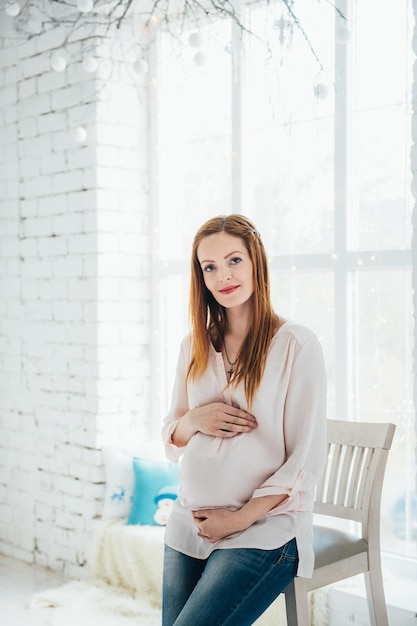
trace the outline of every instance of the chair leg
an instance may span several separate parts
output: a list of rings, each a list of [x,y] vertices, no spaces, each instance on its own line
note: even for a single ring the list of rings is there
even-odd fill
[[[372,573],[369,571],[364,573],[367,598],[371,626],[388,626],[388,619],[384,593],[382,574],[380,567],[375,568],[375,562],[373,565]]]
[[[284,590],[285,596],[287,623],[288,626],[310,626],[310,613],[309,598],[307,590],[303,589],[300,582],[297,578]]]

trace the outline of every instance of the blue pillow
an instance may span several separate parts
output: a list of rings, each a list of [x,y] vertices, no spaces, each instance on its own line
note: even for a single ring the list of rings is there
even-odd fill
[[[178,496],[179,474],[179,465],[168,461],[133,457],[134,486],[131,510],[127,521],[127,525],[156,525],[165,526],[172,508],[173,503]]]

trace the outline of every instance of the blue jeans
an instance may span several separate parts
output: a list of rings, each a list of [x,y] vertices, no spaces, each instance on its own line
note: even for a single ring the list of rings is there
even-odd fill
[[[259,617],[295,577],[298,565],[297,540],[293,539],[281,547],[273,550],[248,549],[217,549],[206,559],[195,559],[165,546],[163,588],[162,626],[249,626]]]

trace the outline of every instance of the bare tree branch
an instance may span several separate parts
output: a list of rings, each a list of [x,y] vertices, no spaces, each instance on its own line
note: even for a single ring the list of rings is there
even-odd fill
[[[294,12],[292,7],[294,3],[293,0],[282,0],[285,5],[288,12],[293,22],[296,27],[300,32],[302,36],[305,40],[320,68],[320,70],[325,70],[313,46],[298,17]]]
[[[123,12],[120,17],[116,20],[116,25],[118,29],[119,29],[129,10],[130,9],[133,2],[133,0],[127,0],[126,7],[125,7]]]
[[[68,29],[62,45],[67,45],[78,30],[91,25],[91,33],[85,35],[84,40],[95,41],[109,38],[112,32],[120,30],[122,25],[133,21],[131,16],[134,12],[135,18],[142,18],[145,29],[151,35],[155,26],[164,27],[176,38],[193,24],[199,29],[206,22],[207,18],[229,19],[239,28],[241,32],[255,38],[265,46],[270,58],[272,53],[270,43],[245,25],[245,15],[241,15],[232,0],[181,0],[179,9],[173,8],[169,0],[150,0],[145,10],[143,0],[115,0],[108,7],[105,0],[95,0],[92,12],[84,13],[79,10],[75,0],[51,0],[42,4],[32,0],[24,0],[20,13],[14,20],[16,32],[30,38],[59,27]],[[290,21],[303,37],[320,69],[325,70],[304,27],[295,10],[296,0],[281,0],[288,14]],[[342,13],[331,0],[325,0],[341,18],[345,19]],[[142,50],[151,44],[151,40],[141,42]],[[274,0],[266,0],[267,4],[272,5]],[[41,31],[34,28],[37,23]],[[243,1],[241,7],[246,6]]]
[[[346,21],[346,17],[338,7],[330,0],[325,0],[325,2],[331,6],[333,8],[340,18]]]

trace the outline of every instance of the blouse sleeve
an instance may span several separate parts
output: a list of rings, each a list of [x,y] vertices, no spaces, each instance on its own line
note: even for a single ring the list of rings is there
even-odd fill
[[[291,342],[290,350],[294,352],[289,360],[291,365],[283,418],[283,433],[285,441],[286,462],[257,489],[253,492],[253,497],[285,494],[289,496],[284,502],[270,511],[268,516],[291,510],[311,510],[314,496],[314,490],[324,466],[326,455],[326,377],[322,349],[316,337],[312,335],[302,345],[296,341]]]
[[[178,359],[170,409],[164,420],[162,430],[162,439],[165,446],[165,452],[168,459],[174,462],[178,462],[182,453],[184,448],[176,446],[172,441],[172,436],[178,424],[178,420],[189,410],[187,395],[186,380],[186,374],[189,361],[189,357],[187,347],[188,342],[186,337],[181,345]]]

